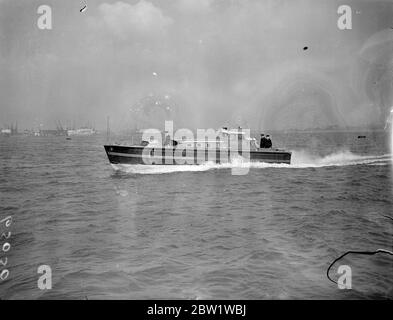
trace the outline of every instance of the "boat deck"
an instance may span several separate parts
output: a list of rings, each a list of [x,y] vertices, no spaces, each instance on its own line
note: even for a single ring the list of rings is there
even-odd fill
[[[217,149],[200,148],[198,149],[176,149],[176,147],[136,146],[110,145],[104,145],[109,161],[113,164],[155,164],[168,165],[179,164],[202,164],[207,162],[224,163],[228,163],[237,158],[241,157],[252,162],[281,163],[290,164],[291,158],[291,152],[283,150],[270,148],[266,149],[253,150],[248,152],[239,150]]]

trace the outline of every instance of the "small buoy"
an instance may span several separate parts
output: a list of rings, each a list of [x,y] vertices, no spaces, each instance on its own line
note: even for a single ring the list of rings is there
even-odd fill
[[[304,47],[303,48],[304,51],[308,49],[308,47],[306,46]]]

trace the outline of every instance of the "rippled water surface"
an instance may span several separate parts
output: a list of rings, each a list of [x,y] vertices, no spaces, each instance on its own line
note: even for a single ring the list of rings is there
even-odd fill
[[[0,138],[0,219],[12,215],[10,249],[7,253],[9,278],[0,283],[0,294],[2,299],[51,299],[55,298],[82,299],[131,299],[154,298],[197,299],[287,299],[314,298],[318,299],[393,298],[393,258],[385,255],[363,256],[348,256],[341,261],[352,268],[352,290],[339,290],[325,275],[331,261],[348,250],[374,250],[381,248],[392,250],[393,215],[391,158],[387,133],[369,133],[319,133],[277,134],[273,136],[275,144],[293,151],[292,165],[253,165],[247,175],[231,175],[232,168],[227,166],[138,167],[115,170],[108,163],[103,147],[105,137],[76,137],[68,141],[63,137],[29,137],[17,136]],[[53,288],[47,291],[37,289],[37,267],[43,264],[52,266]],[[336,265],[330,273],[337,280]],[[367,139],[357,139],[359,134],[367,134]]]

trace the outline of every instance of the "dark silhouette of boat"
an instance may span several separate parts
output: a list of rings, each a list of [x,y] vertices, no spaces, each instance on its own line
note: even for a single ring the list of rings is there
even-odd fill
[[[154,140],[153,137],[148,141],[142,141],[140,145],[133,145],[129,146],[113,144],[104,146],[106,153],[111,164],[122,164],[133,165],[137,164],[154,165],[190,164],[195,165],[211,162],[219,164],[230,163],[237,159],[253,162],[278,163],[290,164],[291,158],[291,152],[280,149],[272,148],[259,148],[255,138],[248,138],[242,130],[236,130],[230,131],[225,128],[217,131],[217,138],[214,140],[193,140],[181,139],[180,141],[168,140],[163,143]],[[244,144],[248,147],[243,148]]]

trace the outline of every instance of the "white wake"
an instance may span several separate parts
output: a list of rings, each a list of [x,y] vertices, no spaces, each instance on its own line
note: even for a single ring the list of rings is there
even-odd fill
[[[292,154],[291,164],[278,164],[258,162],[246,162],[241,159],[237,159],[230,163],[222,164],[217,164],[210,162],[199,165],[140,165],[112,164],[112,167],[117,171],[134,174],[161,174],[179,172],[197,172],[206,171],[214,169],[251,168],[255,169],[270,168],[314,168],[340,166],[361,165],[388,165],[392,163],[392,154],[376,155],[358,155],[346,150],[330,154],[323,157],[311,154],[303,150],[294,150]]]

